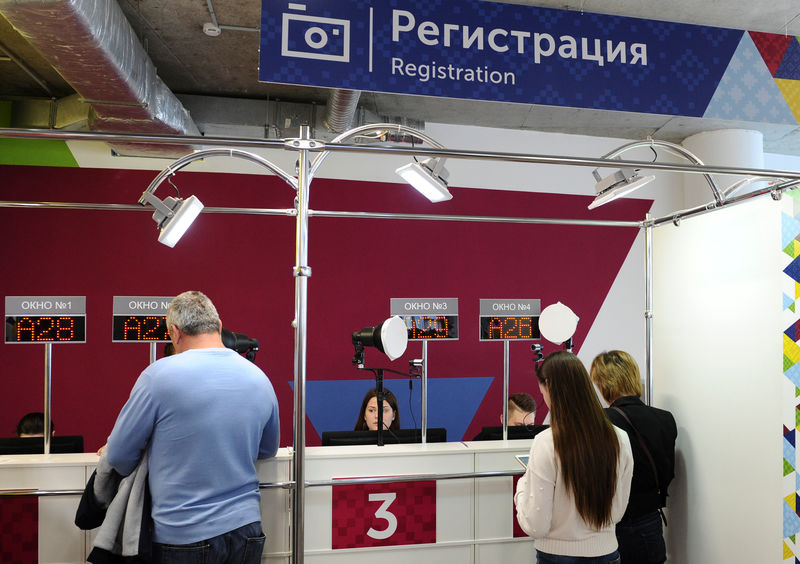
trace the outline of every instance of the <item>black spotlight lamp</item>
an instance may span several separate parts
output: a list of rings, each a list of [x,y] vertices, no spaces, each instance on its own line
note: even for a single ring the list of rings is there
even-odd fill
[[[225,347],[233,350],[240,354],[244,354],[247,359],[253,362],[259,349],[259,341],[241,333],[235,333],[223,327],[221,333],[222,342]]]
[[[363,365],[363,353],[364,347],[374,347],[385,354],[392,361],[403,355],[406,349],[408,340],[407,329],[405,322],[400,316],[393,316],[374,327],[367,327],[352,334],[352,342],[356,351],[353,364]]]

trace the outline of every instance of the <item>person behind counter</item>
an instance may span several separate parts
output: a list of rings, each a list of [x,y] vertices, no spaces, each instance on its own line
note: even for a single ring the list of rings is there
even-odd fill
[[[620,560],[614,526],[623,516],[629,497],[633,467],[633,459],[628,434],[612,425],[605,415],[584,366],[574,354],[566,351],[557,351],[547,356],[538,369],[537,376],[544,400],[551,412],[551,427],[538,434],[533,440],[530,453],[530,463],[518,484],[514,499],[518,521],[523,530],[534,539],[538,564],[569,564],[589,561],[596,564],[618,564]]]
[[[16,429],[17,436],[21,438],[34,437],[44,437],[44,413],[40,412],[30,412],[23,416],[18,423]],[[51,437],[54,433],[54,423],[51,419]]]
[[[176,354],[153,362],[141,373],[117,419],[104,451],[108,463],[124,477],[137,470],[144,452],[149,452],[147,467],[152,503],[154,561],[158,564],[209,561],[260,564],[265,537],[261,528],[260,497],[255,460],[275,456],[279,443],[279,417],[277,400],[269,379],[257,366],[223,345],[221,338],[222,323],[215,307],[209,298],[200,292],[183,292],[172,300],[167,311],[167,326]]]
[[[536,406],[535,401],[531,395],[523,392],[510,395],[508,399],[508,426],[528,426],[533,425],[534,421]],[[501,412],[500,417],[501,426],[503,422]]]
[[[373,388],[366,393],[363,399],[354,431],[371,430],[376,431],[378,427],[377,406],[377,388]],[[384,387],[383,423],[385,428],[393,431],[400,429],[400,419],[397,400],[394,394],[389,390]]]
[[[666,561],[666,549],[663,536],[661,508],[666,506],[667,489],[674,476],[675,444],[677,433],[676,423],[670,412],[646,405],[639,398],[643,392],[638,366],[633,358],[625,351],[614,350],[597,355],[591,366],[591,378],[611,407],[605,410],[612,423],[628,433],[633,450],[634,468],[630,499],[626,512],[615,528],[623,564],[659,564]]]

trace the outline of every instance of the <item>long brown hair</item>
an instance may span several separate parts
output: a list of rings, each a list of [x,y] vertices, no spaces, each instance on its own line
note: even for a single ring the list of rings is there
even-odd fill
[[[377,396],[377,392],[376,388],[371,388],[365,395],[362,402],[357,421],[355,425],[354,430],[358,431],[363,430],[368,430],[368,426],[365,419],[365,413],[369,402],[372,398]],[[400,429],[400,417],[397,400],[394,394],[388,389],[384,388],[384,402],[389,405],[396,415],[388,428],[393,431]],[[382,416],[380,413],[378,417],[378,422],[382,422]]]
[[[620,448],[615,431],[606,416],[595,393],[584,365],[575,355],[566,351],[558,351],[546,356],[537,373],[538,380],[547,388],[550,399],[550,414],[555,451],[560,464],[560,472],[565,482],[566,488],[571,493],[578,512],[587,524],[598,530],[611,522],[611,508],[617,480],[617,462]]]

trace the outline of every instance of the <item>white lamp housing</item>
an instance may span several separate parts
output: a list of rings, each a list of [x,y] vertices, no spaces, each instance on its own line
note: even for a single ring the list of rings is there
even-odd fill
[[[404,320],[398,316],[394,316],[384,321],[380,326],[380,341],[383,351],[390,360],[395,360],[404,354],[407,347],[408,337],[408,330]]]
[[[166,246],[173,247],[183,235],[202,210],[204,206],[197,197],[193,195],[186,199],[167,197],[163,202],[152,194],[147,192],[142,197],[157,209],[152,215],[160,230],[158,241]]]
[[[541,313],[539,319],[539,328],[542,335],[550,342],[556,344],[562,344],[572,337],[576,329],[579,318],[569,307],[559,302],[545,308]]]
[[[595,188],[598,195],[593,202],[588,206],[588,209],[594,209],[611,201],[622,197],[645,185],[655,179],[654,175],[642,176],[638,176],[639,169],[623,168],[604,178],[601,177],[596,168],[592,173],[597,181]]]
[[[447,174],[443,167],[444,159],[433,158],[420,162],[415,162],[398,168],[395,172],[432,202],[438,202],[452,199],[452,195],[448,189],[446,179]]]
[[[386,320],[376,327],[367,327],[358,332],[353,333],[352,338],[354,344],[374,347],[385,354],[392,361],[402,356],[406,351],[408,339],[408,331],[404,320],[398,316],[393,316]]]

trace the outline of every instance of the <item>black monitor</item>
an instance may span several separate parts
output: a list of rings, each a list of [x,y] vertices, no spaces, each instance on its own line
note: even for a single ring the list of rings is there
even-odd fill
[[[8,438],[0,438],[0,455],[29,454],[42,454],[44,451],[44,437],[10,437]],[[80,453],[84,452],[84,445],[83,436],[78,435],[74,436],[62,436],[52,436],[50,440],[50,453]]]
[[[377,431],[328,431],[321,434],[322,446],[373,445],[377,445]],[[421,443],[421,429],[402,429],[390,431],[384,429],[383,438],[384,444],[396,444]],[[446,442],[446,428],[427,428],[426,433],[426,442]]]
[[[507,437],[509,440],[516,439],[530,439],[542,431],[550,427],[547,425],[522,425],[518,426],[507,426]],[[502,426],[485,426],[479,434],[473,438],[473,441],[494,440],[503,440],[503,430]]]

